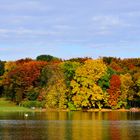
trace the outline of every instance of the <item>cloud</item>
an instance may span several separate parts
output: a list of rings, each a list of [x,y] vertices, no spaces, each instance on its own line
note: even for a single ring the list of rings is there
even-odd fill
[[[41,36],[54,35],[58,34],[58,32],[52,31],[37,30],[31,29],[20,28],[16,29],[2,29],[1,27],[0,32],[0,36],[4,36],[3,37],[7,35],[8,38],[8,36],[11,37],[11,35],[18,36],[26,36],[24,37],[29,36]]]
[[[106,26],[115,26],[122,25],[122,21],[117,17],[111,16],[94,16],[93,18],[92,16],[92,21],[103,25]]]
[[[101,28],[102,29],[106,29],[108,27],[121,27],[130,25],[127,23],[122,19],[118,16],[113,15],[109,16],[111,15],[105,15],[101,16],[93,16],[92,18],[92,22],[98,25],[101,25],[100,29]]]
[[[128,24],[125,19],[121,18],[120,16],[112,15],[96,15],[91,18],[92,25],[92,29],[93,29],[95,34],[100,35],[111,35],[111,34],[119,31],[119,29],[129,27],[131,26],[129,22]]]
[[[61,30],[70,30],[75,28],[73,27],[68,25],[62,24],[57,24],[59,25],[54,25],[53,28]]]
[[[38,12],[41,11],[48,11],[52,9],[52,6],[48,5],[42,1],[41,3],[41,1],[29,0],[20,1],[14,0],[11,1],[7,0],[9,2],[2,2],[0,6],[1,11],[2,10],[13,11],[24,11],[22,10],[27,11],[33,11],[37,10]]]

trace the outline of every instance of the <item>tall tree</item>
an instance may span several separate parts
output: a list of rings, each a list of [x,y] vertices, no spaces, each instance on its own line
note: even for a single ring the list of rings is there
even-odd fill
[[[110,107],[114,109],[114,108],[118,108],[118,106],[117,106],[119,101],[119,97],[121,93],[120,89],[121,83],[120,77],[117,75],[112,75],[110,82],[110,88],[107,90],[109,94],[109,98],[108,102]]]
[[[72,100],[74,104],[77,108],[81,108],[86,107],[86,108],[91,107],[93,107],[97,105],[100,109],[102,106],[102,102],[104,98],[104,94],[101,88],[97,85],[97,81],[105,74],[106,74],[107,68],[106,66],[101,59],[97,59],[99,60],[87,60],[83,66],[77,68],[75,74],[74,80],[71,81],[72,93]]]
[[[120,75],[121,85],[121,94],[119,98],[120,106],[125,107],[127,106],[127,99],[131,99],[133,96],[133,94],[130,94],[130,91],[134,84],[132,80],[132,76],[128,73],[123,75],[122,74]]]
[[[45,88],[44,92],[46,92],[46,107],[49,108],[66,108],[67,106],[67,98],[66,93],[67,95],[67,90],[65,82],[64,75],[62,70],[58,64],[51,64],[47,65],[47,66],[43,68],[43,72],[41,77],[44,77],[45,75],[44,84],[44,88]]]

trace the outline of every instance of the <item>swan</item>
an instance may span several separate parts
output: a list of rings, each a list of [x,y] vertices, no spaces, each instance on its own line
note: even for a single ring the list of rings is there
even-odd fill
[[[26,117],[28,117],[28,114],[26,113],[23,115]]]

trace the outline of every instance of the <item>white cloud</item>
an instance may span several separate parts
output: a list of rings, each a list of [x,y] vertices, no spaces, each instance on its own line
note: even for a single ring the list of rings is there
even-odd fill
[[[91,19],[92,28],[95,34],[100,35],[108,35],[114,33],[112,32],[117,32],[118,30],[119,29],[127,27],[130,27],[131,25],[123,19],[118,16],[108,15],[96,15],[98,16],[93,16]]]
[[[14,0],[9,2],[8,1],[8,5],[6,2],[1,3],[0,8],[2,10],[13,11],[17,11],[21,10],[20,11],[24,10],[24,11],[28,10],[31,11],[35,10],[40,11],[44,11],[48,10],[46,11],[53,9],[52,6],[44,4],[44,2],[32,0],[17,1],[15,1]]]
[[[16,29],[0,29],[0,36],[5,35],[9,36],[7,35],[9,35],[10,38],[11,34],[22,36],[23,34],[23,36],[30,35],[37,35],[35,36],[44,35],[54,35],[58,34],[58,32],[52,31],[37,30],[31,29],[20,28]]]
[[[101,28],[104,28],[105,30],[105,28],[110,26],[113,27],[124,26],[129,25],[123,21],[120,17],[116,16],[110,16],[106,15],[108,16],[96,16],[92,17],[92,21],[97,24],[102,25]]]

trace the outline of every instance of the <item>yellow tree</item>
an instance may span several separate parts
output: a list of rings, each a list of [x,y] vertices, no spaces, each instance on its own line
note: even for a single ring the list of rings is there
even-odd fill
[[[126,102],[129,97],[130,100],[133,96],[134,95],[130,95],[129,92],[130,89],[134,84],[132,80],[132,76],[128,73],[127,74],[121,75],[120,74],[121,86],[121,93],[120,100],[125,107],[127,103],[128,102]]]
[[[42,78],[43,78],[47,79],[43,81],[46,81],[46,85],[44,84],[46,95],[46,107],[49,108],[56,108],[63,109],[67,107],[66,104],[67,106],[67,101],[66,97],[67,99],[66,93],[67,95],[67,90],[66,86],[63,72],[59,65],[60,64],[52,64],[45,66],[42,72]]]
[[[84,65],[81,66],[76,69],[75,74],[74,80],[71,81],[72,93],[72,100],[74,104],[77,108],[84,108],[92,107],[96,105],[100,108],[102,107],[102,102],[104,98],[104,93],[101,88],[97,85],[98,80],[106,73],[107,69],[107,68],[102,59],[92,60],[91,59],[86,61],[85,61]]]

